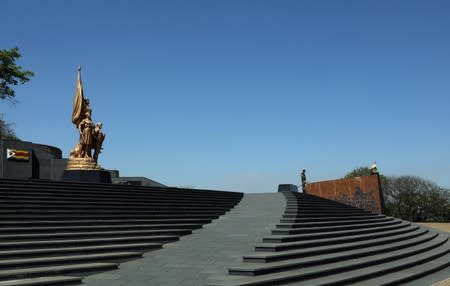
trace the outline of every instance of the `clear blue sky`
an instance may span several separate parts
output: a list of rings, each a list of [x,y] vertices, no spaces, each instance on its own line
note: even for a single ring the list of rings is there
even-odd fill
[[[309,181],[338,178],[358,166],[367,166],[376,160],[381,172],[387,175],[418,175],[450,188],[450,1],[312,1],[55,1],[20,1],[2,0],[0,48],[19,47],[23,56],[19,63],[36,74],[32,81],[16,89],[19,102],[15,107],[2,102],[0,108],[6,119],[15,122],[17,134],[25,140],[59,146],[66,157],[77,140],[77,132],[71,120],[77,66],[81,64],[85,95],[91,99],[94,121],[102,121],[107,136],[100,162],[104,168],[119,169],[124,176],[145,176],[169,185],[254,192],[274,191],[279,183],[298,183],[299,169],[306,167]]]

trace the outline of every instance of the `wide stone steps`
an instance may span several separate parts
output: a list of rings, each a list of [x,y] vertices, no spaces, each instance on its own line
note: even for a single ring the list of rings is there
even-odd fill
[[[340,243],[346,243],[350,242],[363,241],[367,240],[372,239],[384,238],[393,236],[412,232],[417,230],[420,228],[417,226],[412,226],[407,223],[406,227],[396,230],[372,233],[368,234],[346,235],[338,237],[334,237],[330,238],[325,235],[315,239],[305,240],[306,239],[298,240],[293,240],[291,236],[270,236],[263,239],[263,243],[260,243],[255,246],[256,251],[260,248],[270,249],[270,251],[280,251],[294,248],[315,247],[315,246],[332,245]]]
[[[105,237],[112,238],[116,237],[139,236],[151,236],[172,235],[178,236],[179,235],[185,235],[193,233],[188,229],[158,229],[156,230],[134,230],[112,231],[102,231],[80,232],[65,232],[35,233],[17,234],[13,233],[7,234],[0,234],[0,241],[4,242],[9,241],[23,240],[30,241],[39,240],[43,239],[54,240],[68,238],[73,239],[78,238],[82,239],[87,238],[100,238]],[[0,249],[2,244],[0,243]]]
[[[384,254],[338,262],[327,264],[327,268],[321,265],[298,269],[278,272],[276,273],[245,278],[246,277],[240,277],[234,280],[229,280],[220,285],[236,286],[259,285],[350,285],[355,282],[360,282],[373,277],[395,272],[409,267],[418,265],[443,256],[449,253],[449,244],[439,240],[437,242],[415,250],[404,251],[406,250],[393,251],[389,254]],[[366,285],[379,285],[377,284],[368,284],[366,280]],[[301,281],[304,283],[297,283]]]
[[[102,245],[122,243],[150,242],[159,243],[164,243],[176,241],[180,238],[175,235],[156,235],[154,236],[133,236],[113,238],[107,236],[100,238],[76,239],[58,239],[36,240],[24,240],[18,241],[0,242],[0,250],[20,249],[27,247],[50,247],[48,246],[57,247],[84,246],[102,244]]]
[[[347,210],[339,208],[327,208],[322,210],[306,209],[297,209],[299,210],[293,209],[287,209],[284,214],[285,215],[295,215],[299,214],[304,215],[327,214],[334,214],[332,215],[339,214],[348,215],[352,214],[359,215],[365,214],[369,214],[369,213],[351,209]]]
[[[107,220],[111,219],[115,220],[122,219],[144,219],[148,220],[153,219],[182,219],[186,218],[191,219],[214,219],[226,213],[227,212],[222,212],[194,211],[190,212],[186,210],[179,211],[175,210],[171,212],[170,210],[164,211],[141,211],[143,212],[130,211],[126,212],[104,211],[99,210],[87,211],[78,210],[74,211],[69,210],[37,211],[31,210],[28,212],[22,209],[16,211],[0,212],[0,217],[8,221],[13,220],[71,220],[78,219],[83,220],[88,219]]]
[[[160,201],[153,200],[146,202],[138,202],[118,200],[113,201],[109,200],[98,200],[94,202],[90,199],[82,200],[78,199],[74,200],[64,199],[66,200],[52,200],[46,198],[44,202],[42,197],[34,200],[30,199],[12,200],[4,199],[0,200],[1,207],[14,207],[12,205],[23,207],[25,204],[29,206],[52,206],[52,207],[64,205],[76,207],[79,206],[83,207],[100,206],[110,208],[128,206],[140,208],[145,207],[195,207],[200,208],[207,207],[205,208],[217,207],[217,202],[192,202],[190,199],[185,202],[176,202],[164,200],[158,200]],[[218,206],[224,208],[228,206],[233,208],[234,204],[227,202],[225,202]]]
[[[26,202],[31,203],[39,202],[60,203],[72,203],[74,204],[86,202],[88,204],[95,204],[97,203],[111,205],[119,205],[122,203],[132,205],[201,205],[228,205],[233,206],[234,204],[229,200],[209,198],[208,199],[195,197],[188,197],[168,196],[151,198],[151,196],[140,196],[136,197],[132,196],[119,196],[119,197],[112,195],[110,197],[106,194],[102,196],[96,196],[89,194],[67,194],[63,195],[59,194],[52,196],[51,193],[41,195],[40,192],[34,192],[28,196],[13,194],[4,194],[0,192],[2,199],[2,203],[22,203]]]
[[[393,218],[387,217],[379,217],[381,218],[363,219],[359,219],[335,221],[310,222],[284,222],[276,225],[277,228],[301,228],[322,227],[329,226],[350,225],[367,223],[378,222],[385,222],[394,220]]]
[[[343,207],[325,207],[320,209],[312,208],[296,208],[286,209],[285,214],[293,213],[304,214],[308,214],[323,213],[321,212],[332,214],[341,212],[343,213],[347,213],[364,214],[369,215],[370,213],[364,210],[353,208],[349,208],[347,209]]]
[[[66,264],[98,262],[114,262],[116,263],[126,261],[132,259],[138,258],[142,256],[142,252],[109,252],[107,253],[90,254],[76,255],[52,256],[47,257],[27,258],[5,259],[0,260],[0,269],[10,269],[22,267],[36,266],[40,266],[59,265]]]
[[[305,216],[313,218],[321,218],[333,216],[336,217],[340,217],[344,218],[353,216],[358,215],[365,215],[368,213],[364,212],[357,212],[353,211],[351,212],[346,213],[338,212],[335,213],[331,212],[324,212],[304,213],[301,214],[297,213],[291,213],[285,214],[284,213],[283,218],[300,218],[303,216]]]
[[[307,205],[303,204],[299,204],[297,205],[287,205],[286,209],[287,211],[292,210],[296,210],[301,211],[306,210],[306,211],[310,210],[311,211],[326,210],[330,210],[351,211],[361,211],[361,209],[350,207],[340,204],[311,204]]]
[[[118,265],[117,263],[82,263],[80,264],[75,264],[55,266],[49,266],[26,268],[14,269],[0,270],[0,279],[4,280],[8,279],[12,279],[18,277],[23,278],[38,277],[65,274],[95,273],[95,272],[109,270],[117,269]]]
[[[148,194],[148,187],[141,188],[140,191],[134,189],[140,187],[134,186],[130,187],[121,185],[119,190],[117,184],[108,189],[105,184],[92,184],[87,188],[83,188],[79,186],[68,186],[66,182],[60,187],[53,186],[56,182],[50,182],[40,186],[32,186],[37,183],[35,180],[31,185],[25,186],[17,186],[6,183],[2,180],[4,185],[0,187],[0,193],[15,195],[23,195],[46,194],[51,196],[52,192],[58,192],[55,197],[62,196],[68,196],[75,195],[74,198],[82,195],[86,197],[103,197],[108,198],[109,193],[112,198],[117,197],[126,197],[131,198],[135,197],[152,198],[166,198],[171,196],[175,196],[183,198],[193,198],[197,197],[201,200],[226,200],[226,197],[240,196],[235,193],[215,191],[206,197],[204,196],[205,192],[212,192],[207,190],[180,189],[178,188],[159,188],[151,187],[153,194]]]
[[[299,204],[295,205],[287,205],[286,210],[313,210],[315,211],[320,210],[324,210],[328,209],[346,211],[357,211],[361,212],[361,211],[369,213],[367,211],[353,207],[347,206],[343,204],[335,203],[337,204],[318,204],[320,203],[314,204],[305,204],[300,202]]]
[[[191,223],[197,225],[202,225],[211,222],[211,219],[195,218],[155,219],[110,219],[106,220],[102,219],[94,219],[86,218],[88,219],[66,220],[41,220],[34,218],[31,220],[26,221],[21,219],[17,220],[0,221],[0,228],[21,227],[28,227],[26,228],[45,226],[53,227],[60,226],[88,226],[86,227],[107,225],[116,226],[132,224],[138,224],[161,225],[161,226],[168,225],[175,225],[180,224]]]
[[[54,183],[50,183],[46,185],[38,188],[33,188],[33,186],[22,187],[18,188],[7,184],[0,186],[0,193],[6,197],[36,196],[60,198],[68,197],[73,199],[77,199],[81,197],[86,198],[102,198],[110,200],[113,199],[126,199],[130,200],[138,198],[144,199],[148,201],[151,199],[158,199],[167,200],[175,197],[181,200],[191,199],[195,199],[200,202],[205,201],[225,201],[230,197],[239,197],[239,195],[216,191],[208,196],[204,196],[205,191],[195,191],[191,189],[178,189],[175,191],[170,191],[169,188],[151,188],[154,190],[151,194],[146,190],[139,191],[123,190],[124,186],[120,186],[119,190],[117,185],[113,187],[115,189],[104,189],[104,185],[99,185],[86,189],[63,187],[55,188],[51,186]]]
[[[354,224],[346,226],[341,225],[337,226],[318,227],[298,228],[284,228],[286,227],[276,229],[272,231],[272,234],[277,235],[283,235],[283,234],[287,235],[307,233],[319,233],[330,232],[350,230],[361,229],[365,229],[386,226],[390,226],[400,224],[403,222],[400,220],[391,220],[393,221],[382,222],[378,222],[359,224]]]
[[[140,252],[154,250],[162,248],[163,243],[125,243],[123,244],[95,245],[91,246],[84,246],[62,247],[46,247],[26,249],[10,250],[0,250],[0,258],[3,259],[33,257],[53,256],[72,255],[76,254],[97,253],[124,252]]]
[[[357,209],[356,207],[350,206],[334,201],[324,201],[322,200],[316,201],[300,200],[302,201],[286,203],[287,208],[292,207],[298,207],[302,208],[309,207],[317,207],[321,208],[328,207],[336,207],[353,209]]]
[[[215,219],[220,216],[217,214],[204,213],[194,214],[187,213],[179,214],[127,214],[129,213],[121,214],[114,213],[112,214],[88,214],[84,213],[72,214],[60,214],[56,213],[54,214],[48,214],[44,215],[40,214],[32,215],[34,214],[15,214],[3,215],[0,217],[7,219],[8,221],[16,219],[19,220],[36,220],[40,221],[47,220],[73,220],[94,219],[107,221],[110,220],[126,219],[133,220],[142,219],[140,220],[161,219]]]
[[[100,225],[91,225],[81,226],[83,225],[70,226],[66,225],[62,226],[48,226],[14,227],[0,227],[0,235],[9,233],[16,234],[29,233],[31,234],[37,232],[40,234],[48,232],[52,235],[57,235],[61,232],[65,232],[69,231],[76,232],[95,232],[103,230],[113,231],[124,230],[122,231],[141,230],[154,230],[158,231],[173,230],[191,230],[201,228],[203,224],[124,224],[120,225],[110,224],[106,224]]]
[[[354,220],[379,219],[377,218],[385,217],[387,217],[383,215],[372,214],[368,215],[349,216],[345,217],[335,217],[331,216],[327,217],[309,217],[287,218],[283,218],[279,221],[282,223],[303,223],[312,222],[310,223],[319,222],[333,222],[337,221]]]
[[[378,238],[369,240],[346,243],[330,246],[330,245],[304,248],[300,250],[285,250],[287,251],[280,250],[275,252],[263,253],[257,253],[252,255],[244,256],[244,261],[259,261],[263,262],[280,260],[301,257],[311,256],[329,253],[327,254],[356,249],[361,249],[376,246],[384,245],[390,243],[390,244],[418,237],[428,233],[424,230],[389,237],[381,239]],[[260,245],[257,250],[263,251],[263,249]]]
[[[329,254],[317,255],[312,258],[310,257],[304,257],[296,259],[292,259],[281,261],[277,261],[270,263],[247,263],[250,264],[240,267],[229,268],[230,274],[257,275],[276,272],[281,270],[285,270],[310,267],[316,265],[322,265],[326,262],[332,268],[332,262],[339,263],[346,260],[353,260],[358,258],[390,252],[401,249],[411,248],[418,245],[422,248],[433,247],[441,244],[439,240],[433,240],[439,235],[435,234],[433,235],[425,235],[391,244],[387,246],[377,247],[370,247],[337,252],[331,255]],[[414,251],[418,249],[417,247]]]
[[[357,209],[356,207],[350,206],[337,201],[329,200],[321,198],[318,200],[311,200],[309,197],[306,201],[300,198],[300,200],[296,201],[287,202],[287,207],[292,206],[298,206],[302,207],[315,206],[321,207],[326,206],[336,206],[344,208]]]
[[[65,194],[59,193],[52,196],[52,192],[48,192],[44,193],[36,191],[26,194],[22,194],[20,195],[14,192],[22,192],[19,190],[15,190],[11,193],[5,193],[0,191],[0,196],[3,196],[5,202],[10,200],[18,202],[22,201],[23,202],[29,199],[31,200],[28,202],[35,202],[39,200],[44,201],[53,202],[66,201],[66,203],[76,201],[105,202],[118,203],[122,201],[126,203],[135,204],[160,204],[158,203],[167,204],[174,203],[206,205],[217,204],[233,205],[232,203],[233,197],[226,199],[213,197],[209,198],[194,196],[170,195],[158,196],[150,195],[140,195],[138,196],[130,194],[123,195],[123,194],[118,195],[113,193],[110,194],[106,193],[100,196],[98,195],[89,194],[90,191],[83,193],[78,193],[80,194],[70,192]],[[58,189],[53,192],[60,192]]]
[[[283,218],[287,218],[293,216],[297,217],[300,215],[304,216],[321,217],[332,215],[337,216],[342,216],[363,215],[368,213],[351,210],[346,211],[340,210],[335,210],[337,211],[332,210],[328,209],[330,210],[322,211],[312,211],[308,210],[290,211],[286,211],[283,216]]]
[[[436,231],[394,218],[370,213],[350,207],[338,203],[334,204],[327,200],[301,193],[285,193],[288,205],[282,220],[272,231],[272,235],[263,238],[263,242],[255,245],[255,252],[243,256],[243,263],[230,267],[228,277],[212,277],[210,285],[224,286],[229,285],[348,285],[396,285],[417,279],[450,266],[450,249],[449,234]]]
[[[117,185],[91,184],[39,181],[0,180],[0,285],[75,285],[80,284],[84,276],[101,271],[116,269],[121,262],[142,257],[143,252],[161,249],[165,243],[178,241],[180,236],[191,234],[193,229],[198,229],[227,212],[241,200],[243,194],[230,192],[168,188],[155,188]]]
[[[304,249],[308,246],[308,250],[313,251],[318,247],[333,245],[337,248],[343,248],[348,246],[352,246],[356,248],[366,247],[372,244],[378,245],[379,243],[392,242],[396,240],[403,240],[427,233],[427,230],[409,228],[403,232],[388,233],[382,237],[378,236],[367,236],[358,237],[355,235],[352,237],[341,237],[337,239],[320,239],[296,242],[268,243],[260,243],[255,246],[255,251],[275,251],[278,253],[281,251],[295,249]]]
[[[378,277],[379,278],[389,273],[404,273],[402,271],[434,260],[440,258],[450,253],[450,245],[447,239],[445,244],[437,244],[432,246],[420,248],[414,251],[406,252],[402,250],[392,252],[390,255],[382,255],[370,257],[372,259],[358,259],[347,263],[343,263],[340,268],[347,271],[325,277],[321,277],[308,281],[309,285],[347,285],[359,282],[363,285],[380,285],[378,284],[370,284],[370,278]],[[391,285],[399,285],[397,284],[393,284],[391,281]],[[375,267],[367,267],[369,266],[377,266]],[[421,273],[421,275],[429,273]],[[352,266],[356,264],[356,267]]]
[[[391,269],[397,267],[398,270],[407,270],[405,271],[397,271],[383,274],[374,278],[353,283],[354,285],[363,286],[368,285],[366,284],[375,285],[385,286],[392,285],[406,285],[410,282],[423,277],[434,273],[438,271],[443,270],[450,267],[450,261],[448,256],[444,255],[437,258],[433,258],[432,260],[428,260],[420,264],[415,265],[418,261],[412,261],[414,262],[409,264],[403,265],[392,265]]]
[[[25,208],[21,209],[8,210],[4,210],[0,209],[0,217],[6,217],[23,214],[34,215],[75,215],[79,214],[84,215],[94,215],[98,214],[101,215],[112,214],[110,215],[118,214],[118,210],[105,209],[101,209],[97,208],[82,210],[84,209],[58,209],[60,208],[51,209],[47,208],[39,209],[30,208],[30,209]],[[209,215],[222,215],[226,211],[214,210],[196,210],[176,209],[172,209],[168,208],[166,209],[156,210],[152,209],[146,210],[136,210],[124,209],[119,213],[126,215],[164,215],[169,214],[174,215],[178,214]]]
[[[149,212],[149,209],[157,209],[153,212],[165,212],[175,209],[179,211],[196,212],[200,211],[205,212],[224,212],[229,210],[229,208],[220,206],[215,207],[213,206],[183,206],[171,205],[157,206],[153,205],[147,206],[112,206],[96,204],[90,205],[84,205],[60,204],[56,205],[48,204],[0,204],[0,214],[21,211],[45,212],[49,210],[49,207],[54,212],[63,210],[67,212],[85,211],[88,212],[92,211],[101,212],[115,212],[119,211],[124,212],[130,212],[130,208],[133,208],[133,212]]]

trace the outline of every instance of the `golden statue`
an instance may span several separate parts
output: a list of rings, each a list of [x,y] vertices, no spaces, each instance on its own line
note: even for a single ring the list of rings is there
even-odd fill
[[[81,69],[79,66],[77,77],[77,83],[72,116],[72,120],[79,132],[79,142],[70,153],[70,157],[66,170],[97,170],[101,169],[98,163],[98,157],[101,152],[103,142],[105,138],[105,135],[102,131],[102,123],[100,122],[94,126],[92,119],[92,112],[89,99],[84,97],[81,76]],[[94,149],[94,154],[92,157],[92,149]]]

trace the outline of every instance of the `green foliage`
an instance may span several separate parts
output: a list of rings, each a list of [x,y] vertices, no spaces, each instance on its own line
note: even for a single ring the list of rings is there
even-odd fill
[[[10,86],[15,86],[20,83],[23,84],[30,80],[34,73],[31,71],[24,71],[21,66],[16,65],[15,61],[21,57],[21,55],[18,48],[16,47],[9,50],[0,50],[0,99],[6,99],[14,101],[15,97],[15,90]]]
[[[16,135],[12,127],[12,124],[8,122],[5,121],[2,114],[0,114],[0,139],[19,140]]]
[[[344,178],[349,178],[363,176],[369,176],[370,174],[370,169],[367,167],[358,167],[356,168],[347,174],[346,174]]]
[[[369,167],[358,167],[353,170],[345,175],[344,178],[350,178],[362,176],[367,176],[371,175],[371,172]],[[386,180],[386,178],[384,175],[380,174],[379,173],[380,179],[382,182]]]
[[[388,177],[388,180],[382,184],[387,214],[393,216],[407,220],[413,221],[432,222],[446,222],[450,221],[450,191],[438,186],[433,182],[414,176],[402,176],[400,177]]]

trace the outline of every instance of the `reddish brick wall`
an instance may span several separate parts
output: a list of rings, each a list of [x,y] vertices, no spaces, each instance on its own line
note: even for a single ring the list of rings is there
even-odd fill
[[[370,176],[364,176],[345,179],[341,179],[309,183],[306,186],[306,193],[329,199],[335,200],[343,203],[368,210],[375,213],[381,213],[382,211],[380,197],[379,184],[377,175],[372,175]]]

